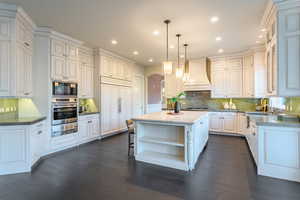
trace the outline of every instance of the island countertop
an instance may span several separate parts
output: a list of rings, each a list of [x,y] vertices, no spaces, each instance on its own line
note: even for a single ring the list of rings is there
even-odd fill
[[[168,111],[162,111],[160,112],[156,112],[147,114],[137,117],[133,118],[133,121],[155,122],[167,123],[182,124],[193,124],[200,120],[203,116],[207,116],[208,112],[202,111],[181,111],[181,113],[176,115],[174,115],[168,114]]]

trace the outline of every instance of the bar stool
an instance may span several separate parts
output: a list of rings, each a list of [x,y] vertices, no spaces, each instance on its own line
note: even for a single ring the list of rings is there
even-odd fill
[[[130,156],[130,149],[134,149],[134,124],[132,120],[126,120],[126,123],[128,131],[128,156]]]

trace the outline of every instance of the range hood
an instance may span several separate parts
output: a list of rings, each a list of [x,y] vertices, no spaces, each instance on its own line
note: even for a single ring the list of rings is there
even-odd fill
[[[189,63],[189,80],[184,82],[184,91],[194,91],[211,90],[210,73],[210,63],[208,59],[206,58],[200,58],[202,59],[194,60],[190,60]]]

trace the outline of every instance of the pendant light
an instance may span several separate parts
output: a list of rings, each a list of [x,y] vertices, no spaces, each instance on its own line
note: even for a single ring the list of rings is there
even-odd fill
[[[165,75],[166,74],[172,74],[172,63],[173,62],[169,61],[168,53],[169,49],[168,32],[168,25],[172,22],[169,20],[165,20],[164,22],[166,25],[166,60],[167,61],[163,62],[163,67]]]
[[[189,62],[187,58],[187,50],[188,44],[184,44],[185,52],[185,57],[184,68],[183,81],[185,82],[189,80]]]
[[[179,46],[180,42],[179,44],[179,39],[181,36],[181,34],[176,34],[176,35],[178,42],[178,48],[177,63],[178,61],[176,71],[176,76],[177,78],[181,78],[183,75],[183,70],[181,66],[180,65],[180,59],[179,52],[180,54],[179,50]]]

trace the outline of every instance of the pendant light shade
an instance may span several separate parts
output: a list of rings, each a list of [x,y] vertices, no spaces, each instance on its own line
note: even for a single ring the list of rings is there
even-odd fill
[[[179,46],[180,42],[179,44],[179,39],[181,35],[179,34],[176,35],[176,36],[178,40],[178,47],[177,62],[178,62],[177,65],[176,72],[176,76],[177,78],[181,78],[183,75],[183,70],[181,66],[180,65],[179,50]]]
[[[187,58],[187,50],[188,44],[184,44],[185,52],[185,58],[184,67],[183,80],[184,82],[189,81],[189,62]]]
[[[166,61],[163,62],[163,67],[165,75],[166,74],[172,74],[172,63],[173,62],[169,61],[168,52],[169,48],[168,50],[169,46],[168,35],[168,26],[170,22],[171,24],[171,21],[169,20],[165,20],[164,22],[166,25]]]

